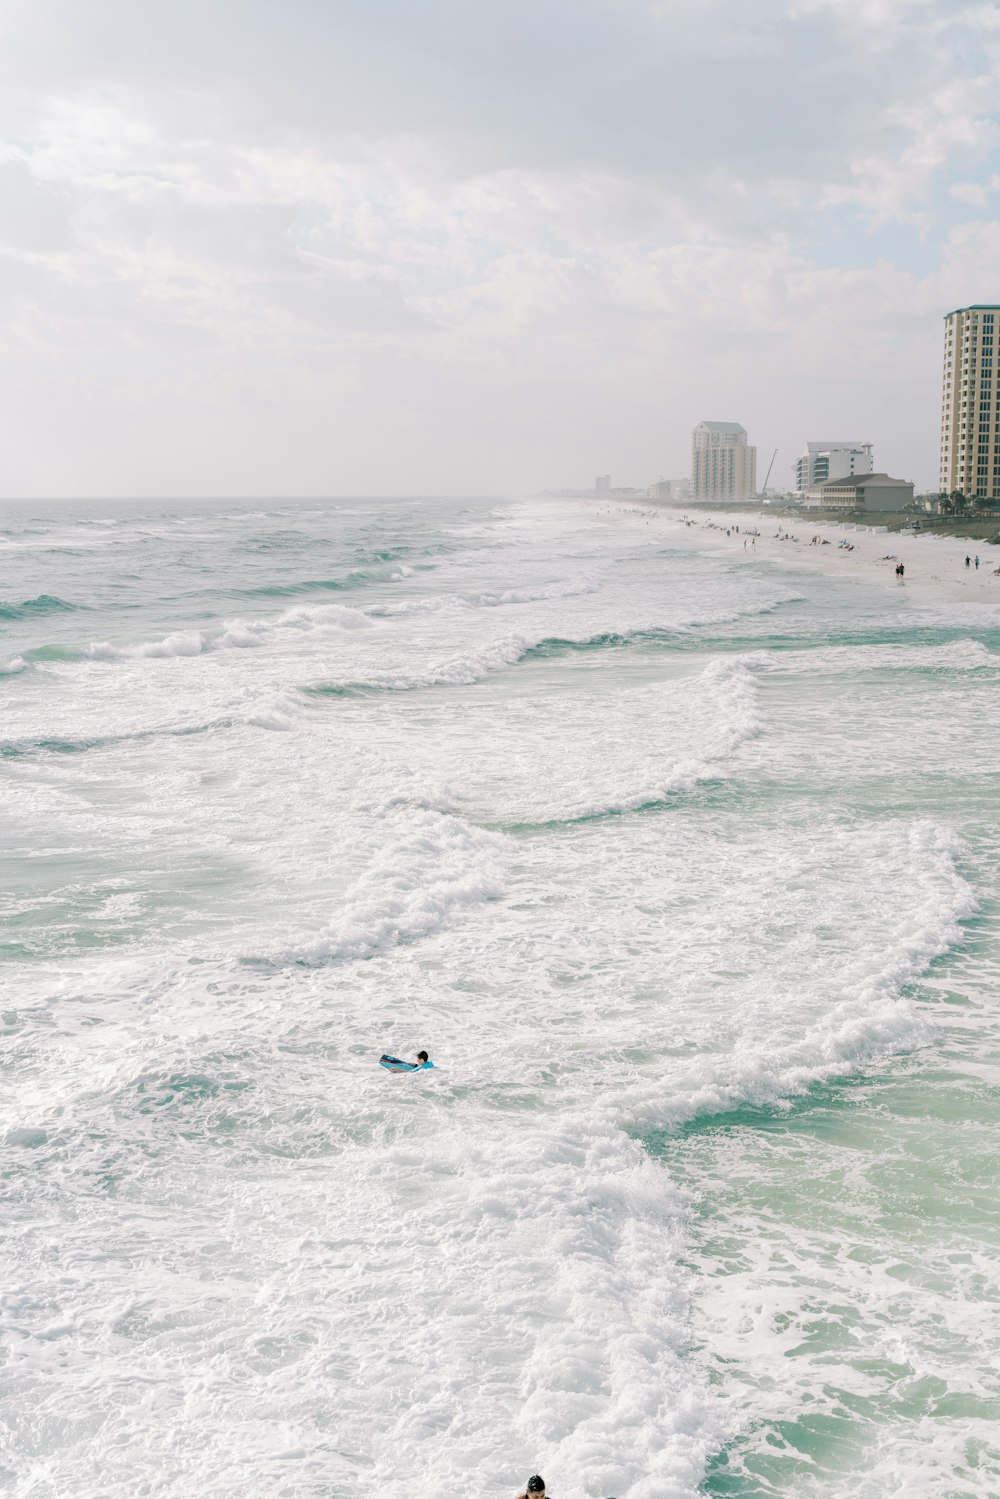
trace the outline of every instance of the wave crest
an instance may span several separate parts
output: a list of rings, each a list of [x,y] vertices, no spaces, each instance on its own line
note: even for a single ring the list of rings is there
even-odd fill
[[[426,937],[480,903],[501,897],[504,886],[505,839],[472,825],[450,812],[411,806],[386,808],[384,816],[386,844],[348,891],[342,907],[321,934],[294,950],[271,954],[271,961],[312,965],[369,959],[393,948]]]
[[[218,631],[179,630],[160,639],[129,646],[116,646],[107,641],[91,643],[83,653],[87,659],[111,661],[193,656],[219,650],[257,648],[290,636],[315,631],[365,629],[372,624],[363,612],[339,605],[325,605],[310,609],[300,608],[287,611],[275,619],[244,620],[239,618],[226,621]]]
[[[75,612],[83,607],[66,601],[51,595],[44,594],[15,604],[0,604],[0,619],[12,621],[56,613]]]

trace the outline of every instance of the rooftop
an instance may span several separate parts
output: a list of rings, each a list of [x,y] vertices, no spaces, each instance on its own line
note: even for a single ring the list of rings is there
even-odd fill
[[[710,431],[717,432],[744,432],[745,430],[741,424],[736,422],[702,421],[697,424],[699,428],[704,428]]]
[[[995,312],[1000,311],[1000,304],[973,304],[969,306],[956,309],[945,315],[945,319],[958,313],[973,311],[982,311]]]
[[[894,478],[883,472],[869,474],[851,475],[825,481],[817,487],[821,489],[843,487],[861,488],[870,485],[908,485],[909,481]]]
[[[873,444],[857,441],[809,441],[806,445],[807,451],[811,453],[824,452],[838,450],[862,450],[866,448],[870,448]]]

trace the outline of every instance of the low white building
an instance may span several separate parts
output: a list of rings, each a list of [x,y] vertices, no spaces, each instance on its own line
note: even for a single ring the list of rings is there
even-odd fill
[[[805,449],[795,465],[796,487],[801,493],[810,490],[827,481],[859,474],[871,474],[873,470],[873,452],[871,443],[853,442],[818,442],[807,442]]]

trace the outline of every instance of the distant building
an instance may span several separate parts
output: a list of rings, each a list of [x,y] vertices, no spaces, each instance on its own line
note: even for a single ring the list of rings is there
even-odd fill
[[[808,442],[795,466],[797,490],[804,492],[829,480],[859,474],[871,474],[873,470],[872,444],[857,442],[818,442]]]
[[[610,495],[611,491],[611,476],[609,475],[599,476],[595,479],[594,491],[597,495],[606,496]]]
[[[686,479],[672,480],[663,478],[647,488],[647,497],[651,499],[682,501],[689,499],[691,490],[690,480]]]
[[[692,440],[691,501],[745,502],[754,495],[756,488],[756,448],[747,444],[747,433],[739,423],[702,421],[693,429]]]
[[[939,479],[939,490],[949,494],[957,490],[964,495],[1000,499],[1000,395],[994,381],[994,331],[1000,304],[969,306],[946,315],[942,396],[942,422]]]
[[[914,501],[914,487],[912,483],[893,478],[884,473],[839,477],[808,489],[805,494],[805,506],[827,509],[881,511],[901,511]]]

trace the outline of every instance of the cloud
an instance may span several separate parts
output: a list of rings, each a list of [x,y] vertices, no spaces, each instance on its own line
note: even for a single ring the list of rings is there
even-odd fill
[[[863,430],[883,461],[924,483],[933,481],[940,313],[992,294],[988,256],[997,227],[987,218],[997,178],[996,94],[1000,49],[996,7],[921,0],[521,0],[475,7],[462,0],[206,0],[151,9],[116,0],[11,0],[0,42],[0,295],[5,331],[0,370],[17,415],[0,490],[179,493],[518,488],[577,480],[611,464],[635,483],[685,466],[689,425],[719,407],[791,454],[815,429]]]

